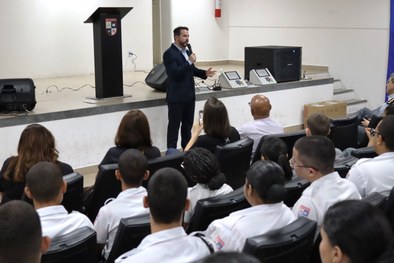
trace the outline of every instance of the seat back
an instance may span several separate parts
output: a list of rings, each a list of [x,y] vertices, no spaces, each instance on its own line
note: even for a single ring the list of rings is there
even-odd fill
[[[219,162],[220,167],[221,171],[225,174],[226,178],[226,183],[234,189],[238,188],[244,185],[245,181],[246,173],[249,168],[250,164],[253,145],[253,140],[249,138],[245,138],[235,142],[229,143],[223,146],[217,146],[215,154]]]
[[[337,171],[342,178],[345,178],[348,172],[354,163],[355,164],[358,160],[359,159],[353,156],[347,156],[349,157],[341,158],[341,159],[334,162],[334,170]]]
[[[93,188],[91,196],[87,204],[85,204],[88,216],[91,221],[94,222],[99,210],[109,198],[116,198],[121,191],[121,185],[120,181],[116,179],[115,175],[115,171],[118,167],[118,164],[107,164],[105,165],[100,165],[98,173]]]
[[[243,188],[242,187],[230,193],[221,196],[217,196],[199,200],[196,204],[195,208],[194,213],[188,226],[187,232],[190,233],[196,231],[201,231],[206,230],[211,222],[217,219],[223,218],[227,216],[231,213],[245,208],[250,207],[244,195]]]
[[[357,116],[351,118],[347,118],[335,119],[331,120],[332,127],[329,136],[333,141],[336,148],[343,150],[350,147],[357,148],[358,146],[357,138],[358,134],[358,121]]]
[[[96,253],[96,232],[92,229],[88,227],[82,227],[68,234],[56,237],[51,240],[50,246],[47,252],[42,255],[41,262],[44,263],[56,263],[83,262],[90,263],[97,262]]]
[[[166,167],[170,167],[175,169],[179,171],[184,175],[188,182],[189,186],[195,185],[194,184],[186,174],[184,170],[181,166],[185,153],[186,152],[177,152],[175,153],[159,157],[149,160],[148,161],[148,169],[150,172],[150,176],[148,180],[144,181],[142,185],[146,188],[148,184],[150,177],[153,176],[156,171],[162,168]]]
[[[258,258],[263,263],[279,263],[288,262],[307,263],[309,260],[309,256],[312,250],[315,233],[316,231],[317,223],[306,218],[301,217],[287,226],[258,236],[252,237],[247,239],[242,252],[250,254]]]
[[[394,230],[394,186],[391,190],[384,207],[385,213],[392,227],[393,232]]]
[[[297,177],[289,181],[288,180],[285,184],[285,188],[287,191],[286,200],[285,198],[284,202],[288,207],[292,207],[297,201],[301,196],[303,191],[310,185],[310,182],[305,179],[299,178],[301,177]]]
[[[150,218],[149,214],[140,215],[121,219],[114,241],[111,251],[106,262],[108,263],[112,263],[120,256],[124,253],[138,246],[144,237],[151,233],[149,217]]]
[[[67,191],[64,193],[63,198],[62,204],[66,209],[69,213],[73,211],[76,211],[83,212],[83,176],[80,174],[75,172],[70,174],[63,176],[63,178],[67,184]]]
[[[362,158],[373,158],[377,156],[378,156],[373,147],[361,147],[363,148],[354,149],[351,153],[351,155],[359,159]]]
[[[370,204],[383,210],[385,209],[385,205],[387,200],[387,197],[386,196],[382,194],[377,192],[374,192],[367,195],[363,198],[361,200],[369,203]]]

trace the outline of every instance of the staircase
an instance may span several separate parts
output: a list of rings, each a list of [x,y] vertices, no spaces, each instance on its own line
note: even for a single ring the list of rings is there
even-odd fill
[[[346,89],[346,88],[342,82],[342,81],[338,79],[334,79],[334,97],[333,95],[334,100],[343,101],[347,103],[347,115],[357,112],[360,109],[367,106],[367,100],[363,99],[360,99],[356,92],[352,89]]]

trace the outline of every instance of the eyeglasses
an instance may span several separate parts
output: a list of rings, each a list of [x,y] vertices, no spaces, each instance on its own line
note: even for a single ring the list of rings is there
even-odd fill
[[[378,133],[374,128],[371,128],[370,130],[370,134],[373,138],[375,135],[380,135],[379,131]]]

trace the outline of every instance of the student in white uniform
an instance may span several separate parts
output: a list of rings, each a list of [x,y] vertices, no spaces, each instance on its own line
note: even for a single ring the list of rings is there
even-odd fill
[[[150,214],[151,234],[145,237],[137,248],[130,251],[119,257],[115,262],[134,263],[142,262],[147,263],[153,262],[168,263],[173,263],[194,262],[208,255],[213,252],[213,247],[209,240],[203,237],[193,236],[188,236],[182,226],[182,220],[184,211],[188,208],[189,202],[187,199],[187,182],[183,175],[178,171],[172,168],[163,168],[154,173],[148,184],[147,195],[144,199],[144,206],[150,208]]]
[[[337,202],[344,200],[361,198],[354,184],[348,180],[340,177],[338,173],[334,171],[335,149],[333,142],[325,136],[308,136],[298,139],[294,146],[293,151],[292,165],[295,171],[298,176],[311,182],[311,185],[303,191],[302,195],[293,207],[293,212],[295,216],[308,218],[317,222],[319,228],[322,223],[324,215],[328,208]]]
[[[198,200],[202,199],[226,194],[231,192],[234,190],[228,185],[224,183],[226,179],[224,174],[220,172],[220,167],[217,159],[215,155],[209,151],[203,148],[197,147],[186,152],[184,159],[183,166],[186,173],[196,185],[192,187],[188,188],[188,198],[190,202],[189,209],[185,212],[184,221],[185,225],[190,222],[191,217],[193,216],[195,207]]]
[[[204,234],[214,242],[217,250],[226,251],[242,251],[247,238],[259,235],[285,226],[294,221],[295,217],[287,206],[282,202],[286,195],[286,191],[284,187],[284,173],[280,166],[274,162],[261,160],[254,163],[247,172],[244,189],[245,196],[251,207],[232,213],[227,217],[213,221],[208,227]]]
[[[97,243],[102,249],[104,246],[103,255],[107,259],[111,250],[119,224],[121,219],[142,214],[149,214],[149,210],[143,206],[143,199],[147,194],[146,189],[141,186],[143,180],[147,179],[149,175],[147,160],[145,156],[138,150],[134,149],[130,149],[122,153],[119,159],[118,168],[115,172],[116,178],[121,181],[122,192],[113,200],[108,203],[100,209],[98,214],[94,223],[94,228],[97,233]]]
[[[378,156],[373,158],[363,158],[356,162],[349,171],[347,177],[349,180],[355,184],[361,195],[363,197],[373,192],[379,192],[388,195],[391,189],[394,185],[394,115],[386,115],[377,126],[375,130],[371,128],[368,132],[370,133],[370,139],[374,149]]]
[[[65,208],[61,204],[63,197],[63,195],[66,191],[67,185],[60,170],[57,165],[47,162],[40,162],[33,166],[28,172],[26,176],[26,183],[25,192],[27,196],[33,200],[34,206],[39,214],[42,228],[42,235],[52,238],[58,236],[67,234],[82,227],[87,226],[93,229],[93,226],[89,219],[84,215],[75,211],[69,214]]]
[[[0,243],[0,263],[11,263],[22,262],[37,263],[41,263],[41,255],[47,251],[51,240],[46,236],[42,236],[41,226],[39,216],[33,207],[25,201],[18,200],[14,200],[0,206],[0,224],[1,228]]]

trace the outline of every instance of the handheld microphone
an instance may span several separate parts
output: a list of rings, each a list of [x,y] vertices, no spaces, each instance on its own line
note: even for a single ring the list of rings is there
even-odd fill
[[[190,44],[187,44],[187,46],[191,54],[193,53],[192,49]]]

